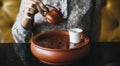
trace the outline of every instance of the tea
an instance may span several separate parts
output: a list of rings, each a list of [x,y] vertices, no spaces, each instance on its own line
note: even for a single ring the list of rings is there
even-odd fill
[[[69,42],[70,44],[69,40],[69,36],[67,35],[63,35],[65,36],[54,36],[46,38],[40,39],[37,40],[37,41],[39,45],[47,48],[58,49],[65,48],[69,48]]]
[[[81,43],[85,41],[82,41],[78,43],[74,44],[71,44],[69,39],[69,35],[56,35],[58,36],[54,35],[46,35],[48,36],[45,35],[43,36],[41,36],[41,37],[37,39],[37,43],[38,45],[46,48],[57,49],[66,49],[73,48],[78,47],[82,45],[83,44]],[[72,47],[70,46],[72,45]]]

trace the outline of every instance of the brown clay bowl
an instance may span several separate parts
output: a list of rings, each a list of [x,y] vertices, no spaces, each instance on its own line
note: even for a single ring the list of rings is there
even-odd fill
[[[78,46],[74,48],[49,48],[49,47],[47,48],[38,44],[40,43],[37,41],[41,41],[47,38],[56,37],[65,36],[63,35],[69,36],[68,33],[69,35],[68,31],[56,30],[52,30],[54,31],[51,31],[40,33],[34,36],[31,41],[31,51],[36,58],[43,62],[47,64],[60,65],[64,65],[73,63],[81,60],[88,54],[90,49],[89,38],[87,37],[84,38],[84,41],[79,43],[79,46]],[[54,42],[54,40],[52,41],[51,39],[51,42]]]

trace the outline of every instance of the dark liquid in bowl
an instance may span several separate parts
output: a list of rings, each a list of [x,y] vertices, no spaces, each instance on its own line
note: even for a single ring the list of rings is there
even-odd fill
[[[66,49],[70,47],[69,35],[59,35],[55,36],[53,35],[49,36],[51,35],[47,36],[43,35],[45,36],[41,36],[41,37],[37,39],[37,43],[38,45],[46,48],[59,49]],[[80,43],[76,44],[75,43],[73,49],[75,47],[79,47],[82,43],[81,41]]]
[[[48,48],[57,49],[65,48],[69,48],[69,44],[70,44],[69,40],[69,36],[67,35],[61,35],[63,36],[59,35],[57,36],[49,36],[48,38],[44,37],[46,38],[42,37],[44,38],[39,38],[37,41],[38,45]]]

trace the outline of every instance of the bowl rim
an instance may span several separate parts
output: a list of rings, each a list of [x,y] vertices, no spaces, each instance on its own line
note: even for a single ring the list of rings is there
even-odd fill
[[[86,45],[90,45],[90,40],[86,35],[85,37],[85,41],[81,43],[82,44],[78,47],[72,48],[68,48],[56,49],[55,47],[55,49],[43,47],[44,46],[37,45],[38,43],[34,40],[36,39],[41,35],[42,35],[49,32],[59,32],[60,31],[68,33],[68,31],[64,30],[50,30],[52,31],[43,32],[36,34],[33,38],[32,36],[31,43],[32,44],[38,48],[45,50],[54,51],[66,51],[75,50],[85,47]]]

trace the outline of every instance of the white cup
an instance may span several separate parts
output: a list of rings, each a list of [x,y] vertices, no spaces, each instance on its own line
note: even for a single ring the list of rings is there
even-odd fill
[[[83,30],[78,28],[71,28],[73,29],[69,29],[69,38],[71,43],[79,43],[81,39],[80,37],[81,35]]]

